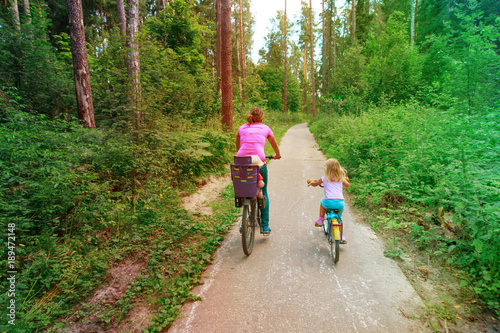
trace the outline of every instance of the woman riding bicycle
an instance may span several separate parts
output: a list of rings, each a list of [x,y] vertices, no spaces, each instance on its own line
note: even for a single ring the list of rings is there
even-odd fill
[[[237,156],[245,156],[258,155],[264,164],[259,171],[263,178],[265,184],[262,191],[266,201],[265,208],[261,210],[261,220],[264,234],[268,234],[272,231],[269,227],[269,200],[267,192],[268,176],[264,150],[266,139],[269,141],[275,153],[273,157],[275,159],[280,159],[281,157],[279,148],[275,137],[272,130],[266,125],[262,124],[264,117],[263,111],[258,107],[253,107],[247,117],[247,123],[241,126],[238,130],[236,138],[236,142]]]

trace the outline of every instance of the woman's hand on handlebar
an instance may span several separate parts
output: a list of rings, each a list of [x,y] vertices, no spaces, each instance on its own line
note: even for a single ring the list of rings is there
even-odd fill
[[[266,159],[281,159],[281,155],[277,154],[273,154],[275,155],[267,156],[266,155]]]

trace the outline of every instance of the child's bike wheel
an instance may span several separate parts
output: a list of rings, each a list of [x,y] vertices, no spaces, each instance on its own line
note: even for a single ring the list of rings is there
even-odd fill
[[[242,243],[243,251],[247,256],[251,254],[253,249],[254,240],[255,232],[255,223],[252,218],[252,216],[256,216],[252,212],[249,205],[245,205],[243,209],[242,222]],[[255,211],[255,203],[252,203],[252,210]]]
[[[328,235],[329,231],[328,228],[330,221],[331,220],[325,219],[324,218],[323,224],[323,228],[325,235]]]
[[[330,235],[329,235],[331,240],[330,244],[331,248],[331,257],[334,264],[336,264],[339,260],[340,242],[340,237],[336,237],[335,233],[335,229],[337,229],[337,233],[339,228],[338,226],[332,226],[330,229]],[[333,219],[334,223],[338,223],[336,219]]]

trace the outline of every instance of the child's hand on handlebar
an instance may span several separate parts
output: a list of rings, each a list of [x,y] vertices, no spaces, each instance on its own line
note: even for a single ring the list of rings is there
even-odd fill
[[[307,183],[310,184],[312,183],[310,182],[315,182],[315,179],[307,179]]]

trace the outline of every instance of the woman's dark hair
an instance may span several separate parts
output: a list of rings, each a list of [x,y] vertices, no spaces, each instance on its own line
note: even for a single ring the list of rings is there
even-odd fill
[[[249,115],[247,116],[247,120],[248,124],[257,123],[263,122],[262,121],[264,117],[263,110],[258,107],[253,107],[250,111]]]

